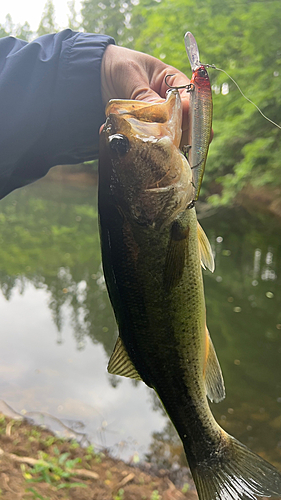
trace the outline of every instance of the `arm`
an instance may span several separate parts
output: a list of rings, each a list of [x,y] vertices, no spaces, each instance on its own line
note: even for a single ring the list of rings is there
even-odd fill
[[[174,74],[169,83],[175,86],[188,84],[189,80],[184,74],[149,55],[113,45],[115,40],[107,36],[72,32],[68,29],[56,34],[42,36],[29,44],[11,37],[0,39],[0,199],[13,190],[37,179],[45,175],[51,167],[60,164],[75,164],[94,159],[98,157],[98,131],[105,119],[104,106],[108,100],[114,98],[137,99],[152,101],[164,99],[167,88],[164,76]],[[181,93],[183,108],[183,142],[187,129],[187,123],[189,96],[183,89]]]
[[[101,95],[100,72],[102,58],[107,45],[115,41],[107,36],[73,32],[69,29],[53,35],[45,35],[30,43],[10,37],[0,39],[0,198],[17,188],[44,176],[51,167],[60,164],[73,164],[96,158],[98,154],[98,130],[104,119],[104,108]]]

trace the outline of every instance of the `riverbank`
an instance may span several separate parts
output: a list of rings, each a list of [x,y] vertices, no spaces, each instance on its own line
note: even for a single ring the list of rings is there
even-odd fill
[[[75,441],[67,441],[57,437],[49,431],[41,427],[31,425],[26,419],[12,420],[0,413],[0,498],[7,500],[123,500],[195,500],[197,496],[192,486],[184,483],[182,490],[177,489],[170,479],[168,471],[160,470],[156,476],[138,467],[129,465],[102,452],[96,452],[92,445],[84,449]]]
[[[248,186],[238,195],[237,199],[237,203],[247,209],[268,212],[281,218],[281,189],[276,188],[274,189],[266,187],[254,188],[252,186]]]
[[[248,186],[240,193],[239,193],[234,203],[242,206],[248,210],[256,210],[268,212],[281,218],[281,189],[277,188],[271,188],[267,186],[257,187]],[[52,168],[42,182],[59,182],[73,186],[78,186],[80,188],[92,186],[96,186],[98,182],[97,166],[95,170],[92,165],[82,164],[80,165],[71,165],[59,166]],[[211,205],[208,205],[210,210],[212,209]]]

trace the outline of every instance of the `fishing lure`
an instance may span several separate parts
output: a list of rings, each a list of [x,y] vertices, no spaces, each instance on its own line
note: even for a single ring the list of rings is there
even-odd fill
[[[190,118],[191,122],[189,128],[188,146],[185,148],[188,155],[188,160],[193,173],[193,181],[195,190],[194,203],[198,198],[204,173],[211,135],[213,106],[212,103],[212,91],[206,66],[200,62],[198,46],[194,37],[191,32],[187,32],[184,37],[186,50],[192,70],[192,76],[189,89],[190,93]]]

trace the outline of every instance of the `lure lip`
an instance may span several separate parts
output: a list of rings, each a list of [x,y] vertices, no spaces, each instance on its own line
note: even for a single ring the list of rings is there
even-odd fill
[[[200,68],[201,64],[200,62],[199,51],[196,40],[192,33],[188,31],[185,35],[184,37],[185,47],[190,64],[193,72]]]

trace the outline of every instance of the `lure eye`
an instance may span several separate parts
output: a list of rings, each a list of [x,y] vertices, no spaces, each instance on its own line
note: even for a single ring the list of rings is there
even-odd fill
[[[109,137],[109,143],[111,150],[117,152],[120,156],[124,156],[129,150],[130,146],[128,138],[125,135],[121,134],[115,134]]]
[[[207,71],[203,68],[201,68],[198,70],[200,77],[206,77],[207,75]]]

